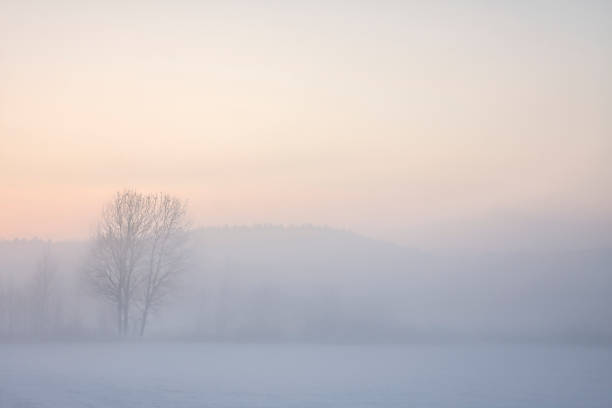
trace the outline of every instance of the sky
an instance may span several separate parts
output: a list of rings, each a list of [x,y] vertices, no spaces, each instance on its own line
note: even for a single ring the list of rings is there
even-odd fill
[[[608,2],[485,2],[471,1],[437,2],[280,2],[110,1],[102,2],[2,0],[0,12],[0,238],[83,239],[91,234],[104,203],[118,190],[165,191],[186,199],[195,225],[312,224],[340,228],[413,247],[469,250],[568,249],[609,246],[612,241],[612,114],[612,4]]]

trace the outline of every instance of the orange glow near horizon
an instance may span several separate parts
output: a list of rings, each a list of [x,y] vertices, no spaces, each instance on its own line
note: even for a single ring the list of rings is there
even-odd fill
[[[511,223],[507,217],[530,217],[568,224],[567,232],[579,224],[588,233],[591,225],[612,225],[612,173],[607,162],[612,149],[611,84],[608,77],[612,69],[612,29],[604,23],[611,10],[558,9],[553,19],[545,10],[535,8],[527,16],[507,5],[507,10],[463,5],[460,13],[443,13],[440,9],[408,6],[361,10],[347,2],[324,12],[289,1],[284,7],[258,7],[234,4],[207,8],[180,1],[171,11],[156,3],[135,3],[130,9],[111,2],[87,8],[75,1],[54,5],[0,5],[0,197],[0,238],[29,237],[67,239],[88,237],[101,208],[116,190],[166,191],[188,200],[195,225],[254,224],[262,223],[331,225],[414,246],[461,246],[482,227],[479,245],[487,246],[493,223]]]

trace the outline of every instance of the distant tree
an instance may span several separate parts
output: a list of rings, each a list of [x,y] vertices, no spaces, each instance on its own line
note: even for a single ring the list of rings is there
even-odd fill
[[[8,292],[6,283],[4,282],[4,278],[2,274],[0,274],[0,337],[7,334],[8,308]]]
[[[52,306],[53,296],[55,292],[58,265],[56,260],[47,246],[36,265],[36,270],[33,276],[31,298],[34,329],[39,334],[47,334],[51,327]]]
[[[0,312],[2,313],[3,327],[3,331],[5,335],[10,336],[15,334],[17,328],[17,324],[20,319],[19,312],[21,309],[19,306],[19,296],[15,287],[12,274],[9,272],[7,280],[4,280],[2,286],[0,289],[1,303],[2,303]]]
[[[140,307],[140,335],[144,333],[148,316],[155,309],[160,306],[174,286],[175,278],[181,270],[185,256],[183,242],[186,230],[186,219],[185,204],[179,200],[166,194],[143,194],[130,190],[115,194],[114,200],[105,207],[95,235],[91,251],[85,270],[89,281],[96,294],[111,302],[116,308],[117,330],[119,335],[126,336],[129,332],[129,321],[136,308]]]

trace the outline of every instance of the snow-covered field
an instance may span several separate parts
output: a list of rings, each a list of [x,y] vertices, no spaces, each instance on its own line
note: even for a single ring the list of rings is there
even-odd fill
[[[104,344],[54,344],[0,345],[0,408],[48,407],[57,408],[90,407],[166,407],[170,408],[195,407],[452,407],[488,408],[503,407],[564,408],[612,407],[612,349],[603,347],[486,346],[361,346],[253,345],[218,345],[187,343],[108,343]]]

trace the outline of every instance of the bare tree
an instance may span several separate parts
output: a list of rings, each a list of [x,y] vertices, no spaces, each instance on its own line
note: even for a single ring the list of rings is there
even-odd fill
[[[117,328],[119,335],[126,336],[129,331],[129,322],[136,306],[140,306],[141,313],[139,334],[143,335],[150,312],[160,305],[174,286],[175,278],[183,268],[185,256],[184,247],[184,239],[186,235],[185,204],[179,200],[166,194],[143,194],[128,190],[117,194],[112,202],[104,208],[86,267],[87,276],[96,294],[106,299],[115,306],[117,315]]]
[[[91,252],[86,269],[90,281],[96,293],[114,304],[116,308],[117,328],[119,334],[124,336],[128,334],[130,312],[139,282],[138,269],[146,253],[152,222],[152,201],[151,196],[146,196],[136,192],[128,190],[117,194],[112,202],[105,207],[102,213],[102,217],[97,229]]]
[[[150,234],[150,242],[147,266],[143,281],[143,288],[141,300],[142,304],[142,312],[140,322],[140,336],[144,334],[149,315],[163,304],[169,294],[176,286],[176,277],[187,267],[188,252],[186,247],[188,224],[186,217],[186,204],[179,199],[166,194],[157,194],[153,199],[152,223]]]

